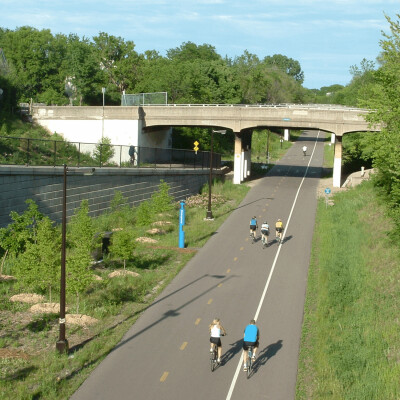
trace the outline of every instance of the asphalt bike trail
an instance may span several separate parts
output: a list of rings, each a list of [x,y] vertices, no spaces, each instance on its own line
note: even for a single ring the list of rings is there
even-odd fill
[[[284,156],[269,172],[266,177],[258,179],[245,198],[215,233],[141,316],[125,335],[121,341],[98,366],[70,399],[159,399],[174,400],[186,397],[192,399],[294,399],[304,302],[317,200],[317,187],[322,170],[324,134],[317,131],[305,131]],[[260,345],[252,376],[248,380],[241,367],[243,328],[255,317],[261,333]],[[222,364],[214,372],[210,371],[208,326],[215,317],[219,318],[229,335],[222,338],[223,351]],[[249,221],[255,214],[260,225],[266,219],[272,228],[268,247],[263,250],[259,229],[256,243],[252,244],[249,235]],[[283,243],[279,245],[275,240],[274,225],[278,218],[282,218],[285,228]],[[303,157],[302,147],[306,143],[308,150]]]

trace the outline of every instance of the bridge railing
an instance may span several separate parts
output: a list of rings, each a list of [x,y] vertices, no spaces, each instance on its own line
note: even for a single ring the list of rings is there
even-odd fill
[[[94,143],[70,142],[55,140],[12,137],[0,136],[0,165],[52,166],[61,166],[65,164],[78,167],[107,167],[130,168],[177,168],[208,169],[210,162],[210,152],[168,148],[158,148]],[[213,152],[213,168],[217,169],[221,168],[221,155]]]

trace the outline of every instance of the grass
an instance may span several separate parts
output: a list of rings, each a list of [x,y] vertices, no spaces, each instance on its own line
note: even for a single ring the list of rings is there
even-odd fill
[[[322,200],[318,203],[318,208],[309,275],[300,355],[296,399],[398,399],[400,395],[399,375],[400,371],[400,345],[398,337],[399,320],[395,312],[399,307],[400,295],[398,284],[400,277],[400,260],[398,244],[388,240],[391,224],[385,215],[385,210],[376,197],[371,183],[367,182],[350,191],[335,195],[335,207],[326,208]]]
[[[329,140],[329,142],[325,141],[324,148],[324,160],[323,167],[326,168],[333,168],[334,158],[334,145],[330,143],[330,138],[326,138],[326,140]]]
[[[234,185],[230,182],[223,183],[215,182],[212,189],[214,199],[212,205],[214,221],[204,221],[207,209],[208,191],[207,186],[200,205],[186,206],[185,240],[187,249],[183,250],[178,248],[178,207],[165,215],[156,216],[161,220],[167,220],[173,223],[165,228],[165,234],[154,236],[159,240],[157,244],[138,243],[135,248],[133,257],[127,262],[126,269],[139,273],[139,277],[119,277],[111,279],[107,276],[111,271],[123,269],[123,263],[108,257],[103,262],[93,266],[93,273],[101,277],[102,281],[94,281],[85,294],[80,296],[79,313],[88,315],[99,320],[97,324],[86,328],[67,325],[67,337],[70,349],[69,355],[59,355],[54,348],[58,337],[58,315],[40,315],[32,317],[29,311],[30,305],[8,301],[12,295],[19,293],[17,284],[12,282],[0,282],[0,399],[64,399],[70,396],[115,346],[143,311],[147,308],[158,293],[169,283],[213,233],[237,206],[250,188],[245,185]],[[121,215],[112,223],[111,215],[104,215],[104,221],[98,221],[98,226],[117,227],[123,219]],[[76,312],[76,297],[67,291],[67,305],[72,313]],[[134,228],[137,236],[150,236],[146,232],[152,225]],[[57,298],[58,294],[54,292],[52,298]]]

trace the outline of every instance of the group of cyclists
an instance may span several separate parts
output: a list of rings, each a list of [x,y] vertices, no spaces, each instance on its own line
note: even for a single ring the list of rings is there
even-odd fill
[[[249,324],[245,327],[243,339],[243,370],[247,372],[248,358],[248,351],[249,347],[253,347],[252,361],[255,361],[256,356],[256,352],[258,348],[259,344],[259,339],[260,333],[258,328],[254,319],[252,319]],[[210,336],[210,341],[211,345],[210,352],[214,352],[214,346],[217,346],[218,353],[218,357],[217,361],[220,365],[221,361],[222,349],[221,336],[225,336],[226,332],[224,328],[221,324],[220,319],[215,318],[209,326]]]
[[[270,229],[269,225],[267,221],[264,221],[261,226],[260,233],[261,231],[261,240],[263,244],[263,246],[267,247],[268,245],[268,237],[270,233]],[[280,242],[282,241],[283,231],[284,230],[283,223],[281,219],[278,219],[275,225],[276,237],[276,239]],[[254,241],[256,239],[257,231],[258,227],[257,218],[254,216],[250,221],[250,237],[254,237]]]
[[[248,351],[251,346],[253,348],[252,361],[255,361],[256,355],[256,351],[258,350],[260,333],[258,328],[254,319],[252,319],[249,324],[245,327],[243,339],[243,370],[247,372],[248,360]],[[226,331],[222,325],[220,319],[215,318],[209,326],[211,347],[209,352],[214,352],[214,346],[217,346],[217,363],[220,364],[221,362],[222,349],[221,336],[226,336]],[[261,237],[263,244],[267,245],[270,228],[266,220],[261,225],[260,233],[261,231]],[[278,219],[275,225],[276,237],[280,242],[282,239],[284,229],[282,219]],[[250,221],[250,236],[256,238],[256,235],[258,227],[257,218],[254,216]]]

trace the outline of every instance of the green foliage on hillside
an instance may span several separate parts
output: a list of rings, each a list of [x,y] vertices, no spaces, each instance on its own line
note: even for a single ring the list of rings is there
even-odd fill
[[[319,200],[310,267],[298,372],[297,393],[296,399],[332,400],[337,399],[368,399],[375,400],[399,398],[400,388],[398,377],[400,372],[399,356],[398,319],[393,310],[397,309],[400,298],[398,283],[400,276],[399,241],[389,239],[393,224],[385,215],[385,206],[379,201],[371,183],[367,181],[355,189],[335,195],[335,206],[327,208],[323,199]]]

